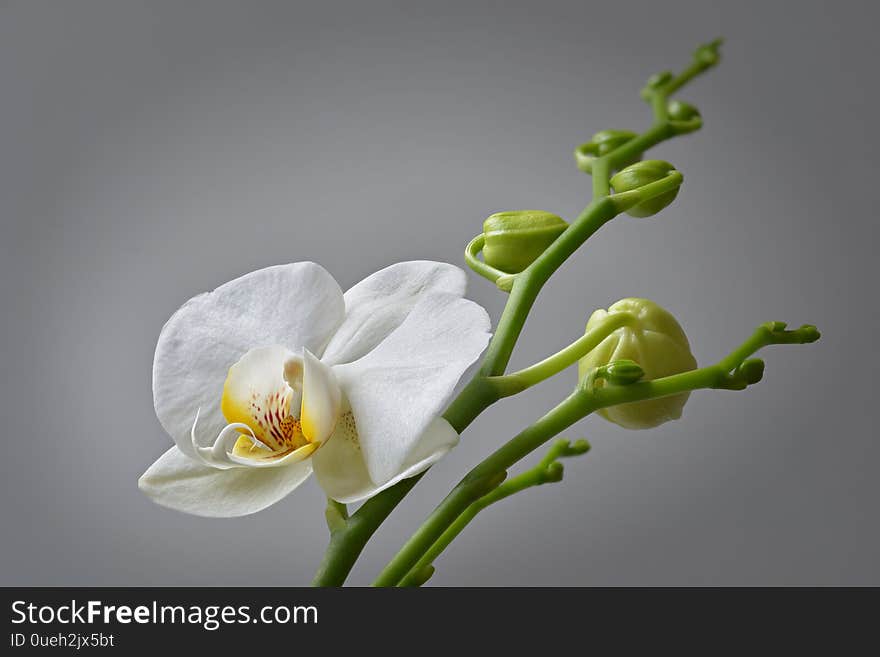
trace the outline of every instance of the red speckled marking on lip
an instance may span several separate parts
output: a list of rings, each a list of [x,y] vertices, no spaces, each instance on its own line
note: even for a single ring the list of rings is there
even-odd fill
[[[300,421],[290,415],[290,406],[294,392],[289,388],[281,390],[277,390],[262,399],[256,391],[251,393],[251,397],[249,406],[252,419],[261,431],[257,432],[267,447],[271,448],[274,452],[272,456],[267,458],[276,458],[307,444],[308,440],[303,436]]]

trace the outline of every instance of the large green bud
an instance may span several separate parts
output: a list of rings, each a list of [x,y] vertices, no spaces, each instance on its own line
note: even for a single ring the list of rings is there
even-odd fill
[[[579,378],[582,382],[598,368],[620,361],[632,361],[640,366],[644,374],[640,379],[646,381],[695,369],[697,365],[682,327],[669,312],[650,300],[638,298],[626,298],[615,303],[606,310],[596,310],[589,319],[586,328],[587,333],[612,314],[626,313],[632,316],[632,320],[606,337],[600,344],[579,361]],[[682,393],[670,397],[627,403],[602,409],[597,412],[607,420],[627,429],[645,429],[654,427],[671,420],[680,418],[689,393]]]
[[[628,166],[610,178],[610,185],[616,193],[622,193],[634,190],[665,178],[675,171],[675,167],[668,162],[660,160],[645,160]],[[677,196],[679,187],[677,185],[674,189],[639,203],[626,210],[627,214],[634,217],[649,217],[659,212],[671,203]]]
[[[568,224],[560,217],[548,212],[536,210],[503,211],[492,215],[485,220],[483,225],[484,245],[482,251],[485,262],[491,266],[503,272],[513,274],[521,272],[537,259],[556,238],[567,228]]]

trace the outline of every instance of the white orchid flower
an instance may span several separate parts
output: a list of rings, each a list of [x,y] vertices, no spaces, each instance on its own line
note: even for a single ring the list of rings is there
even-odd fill
[[[366,278],[343,294],[335,279],[321,266],[308,262],[271,267],[253,272],[188,301],[168,320],[159,337],[153,368],[154,405],[160,422],[176,443],[140,477],[139,488],[158,504],[196,515],[230,517],[257,512],[291,493],[314,471],[326,495],[342,503],[357,502],[423,471],[447,453],[459,441],[456,431],[440,416],[462,374],[484,349],[489,337],[489,317],[481,306],[464,298],[465,274],[456,267],[438,262],[416,261],[395,264]]]

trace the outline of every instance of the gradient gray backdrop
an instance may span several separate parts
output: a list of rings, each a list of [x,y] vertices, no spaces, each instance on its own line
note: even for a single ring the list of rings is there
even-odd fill
[[[2,537],[0,583],[7,585],[267,585],[308,583],[326,540],[321,492],[314,481],[264,513],[236,520],[203,520],[158,508],[139,493],[135,480],[170,444],[153,415],[150,375],[155,340],[164,321],[187,298],[255,268],[302,259],[321,261],[345,287],[395,260],[425,258],[460,262],[463,247],[490,212],[539,207],[572,219],[589,198],[589,180],[572,165],[572,147],[603,127],[644,128],[650,117],[637,92],[651,72],[685,65],[695,44],[725,35],[724,64],[681,94],[704,112],[705,130],[654,150],[684,171],[685,182],[677,203],[654,220],[620,219],[601,231],[548,285],[527,326],[512,365],[526,365],[577,338],[590,311],[632,294],[656,299],[682,319],[700,363],[712,362],[766,319],[817,323],[824,335],[816,346],[768,348],[766,380],[745,392],[697,392],[681,421],[636,434],[592,418],[570,432],[594,442],[590,456],[568,463],[565,482],[523,494],[486,512],[438,563],[434,583],[443,585],[880,584],[878,504],[877,293],[877,14],[867,3],[765,2],[350,2],[107,2],[5,2],[0,10],[0,167],[2,335]],[[573,373],[490,410],[470,428],[461,446],[421,483],[369,544],[350,581],[366,584],[465,469],[547,409],[573,386]],[[469,293],[497,318],[504,296],[474,276]]]

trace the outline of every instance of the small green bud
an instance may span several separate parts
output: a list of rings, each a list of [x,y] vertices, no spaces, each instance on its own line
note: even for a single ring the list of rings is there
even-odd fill
[[[553,461],[545,468],[543,479],[543,483],[553,483],[562,481],[564,473],[564,468],[563,464],[557,461]]]
[[[575,158],[578,168],[587,173],[591,172],[593,159],[604,156],[638,136],[635,132],[624,130],[604,130],[594,134],[590,141],[579,146],[575,151]],[[640,161],[642,153],[637,153],[620,166],[624,166]]]
[[[646,83],[646,87],[642,90],[642,97],[646,99],[650,92],[657,90],[661,88],[673,79],[673,73],[670,71],[664,71],[651,75]]]
[[[633,132],[625,130],[612,130],[600,131],[593,135],[590,143],[594,144],[596,148],[596,155],[600,157],[605,155],[634,138],[638,135]]]
[[[677,100],[673,100],[668,103],[667,108],[669,119],[676,121],[689,121],[696,118],[700,118],[700,112],[696,107],[686,102]]]
[[[637,382],[644,376],[644,371],[640,365],[633,360],[623,359],[611,362],[603,368],[603,378],[610,383],[621,385],[626,385]]]
[[[569,455],[578,455],[586,453],[591,449],[590,443],[585,439],[579,439],[574,442],[570,444],[568,451]]]
[[[720,60],[720,55],[719,50],[722,43],[722,39],[716,39],[716,40],[698,47],[694,53],[694,61],[701,65],[706,67],[716,65]]]
[[[620,171],[610,179],[610,183],[616,194],[634,190],[667,177],[675,168],[670,163],[660,160],[646,160],[629,166]],[[676,188],[652,198],[648,199],[629,208],[626,213],[634,217],[649,217],[659,212],[671,203],[676,197],[678,193],[678,186]]]
[[[784,331],[788,323],[780,321],[771,321],[763,324],[762,326],[767,330],[772,333],[776,333]]]
[[[582,382],[597,369],[626,360],[636,362],[644,372],[644,380],[651,380],[691,370],[697,365],[682,327],[670,313],[648,299],[628,298],[617,302],[606,310],[596,310],[590,318],[586,328],[588,332],[610,315],[617,313],[629,313],[634,319],[616,330],[578,362],[579,377]],[[690,393],[681,393],[670,397],[627,403],[602,409],[597,412],[607,420],[629,429],[647,429],[680,417]]]
[[[798,330],[802,343],[810,343],[820,340],[821,335],[816,326],[810,325],[802,325]]]
[[[568,226],[564,220],[552,213],[536,210],[521,210],[496,213],[487,218],[483,225],[484,240],[483,257],[487,264],[505,273],[514,274],[523,271],[543,253]]]
[[[736,375],[743,380],[746,384],[751,385],[759,382],[763,377],[765,364],[763,360],[755,358],[744,361],[736,370]]]

